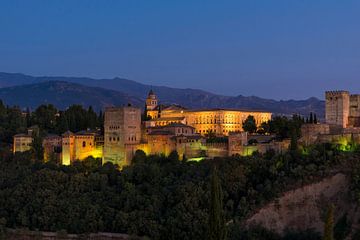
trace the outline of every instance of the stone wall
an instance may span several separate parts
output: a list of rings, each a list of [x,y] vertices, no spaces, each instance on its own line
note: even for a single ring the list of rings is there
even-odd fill
[[[316,142],[317,139],[320,134],[330,134],[330,125],[328,124],[303,124],[301,127],[301,137],[300,142],[304,143],[306,145],[312,144]]]

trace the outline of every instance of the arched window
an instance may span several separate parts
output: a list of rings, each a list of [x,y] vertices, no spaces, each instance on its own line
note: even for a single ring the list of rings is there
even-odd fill
[[[86,142],[84,140],[82,143],[82,147],[86,147]]]

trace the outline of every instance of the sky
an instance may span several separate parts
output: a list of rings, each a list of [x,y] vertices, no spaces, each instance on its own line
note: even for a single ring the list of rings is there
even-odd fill
[[[314,96],[322,99],[325,90],[345,89],[360,94],[360,1],[356,0],[217,0],[184,0],[178,1],[158,0],[0,0],[0,71],[21,73],[38,76],[79,76],[97,78],[108,78],[121,77],[147,84],[184,88],[197,88],[220,94],[236,96],[241,95],[280,99],[303,99]]]

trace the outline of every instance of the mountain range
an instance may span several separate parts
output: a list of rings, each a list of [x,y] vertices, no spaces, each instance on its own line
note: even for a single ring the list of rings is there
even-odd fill
[[[280,100],[280,101],[252,96],[228,96],[220,95],[197,89],[183,89],[160,86],[150,86],[131,80],[121,78],[105,79],[99,79],[72,77],[37,77],[15,73],[8,73],[0,72],[0,97],[7,105],[17,105],[23,108],[28,107],[35,109],[39,104],[52,103],[57,107],[63,109],[72,104],[81,104],[86,107],[91,105],[94,109],[99,110],[107,106],[117,106],[126,105],[130,103],[136,106],[143,107],[145,99],[150,89],[153,89],[162,104],[178,104],[188,108],[232,108],[262,110],[268,111],[278,114],[290,115],[295,113],[307,115],[311,112],[316,113],[320,119],[324,117],[324,101],[318,99],[313,97],[305,100]]]

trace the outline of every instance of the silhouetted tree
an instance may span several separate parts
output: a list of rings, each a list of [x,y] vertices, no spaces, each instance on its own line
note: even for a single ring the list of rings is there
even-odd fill
[[[42,143],[43,145],[43,135],[40,133],[35,132],[32,134],[33,140],[31,144],[31,150],[33,157],[34,160],[37,161],[43,161],[44,157],[44,149]]]
[[[256,122],[254,116],[250,115],[249,115],[245,121],[243,122],[243,126],[242,126],[245,132],[246,131],[250,133],[255,133],[257,129]]]
[[[311,124],[314,123],[313,114],[314,113],[310,112],[309,124],[310,122]]]
[[[222,240],[226,239],[226,235],[225,222],[223,208],[223,197],[222,190],[221,186],[216,167],[214,167],[211,178],[211,189],[210,187],[211,192],[209,213],[209,239],[212,240]]]
[[[325,221],[324,229],[323,240],[334,240],[334,236],[333,232],[334,228],[334,206],[332,203],[328,208]]]

